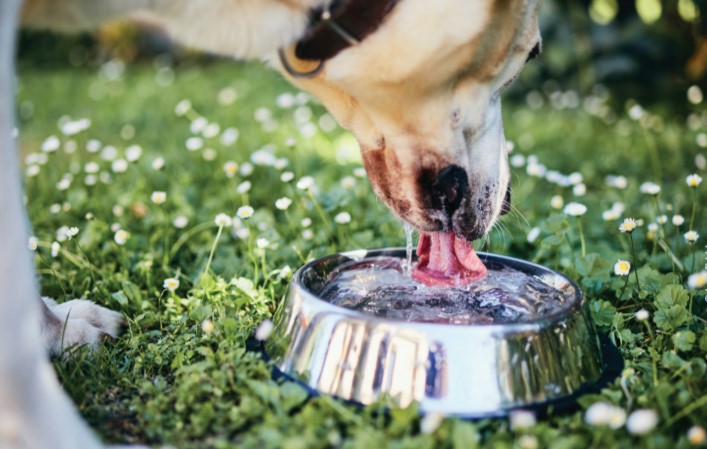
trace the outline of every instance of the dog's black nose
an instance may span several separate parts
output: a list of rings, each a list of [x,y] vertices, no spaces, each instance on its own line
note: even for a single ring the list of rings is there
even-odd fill
[[[442,209],[449,215],[459,208],[463,198],[469,187],[467,175],[464,169],[456,165],[450,165],[440,171],[433,185],[433,189],[440,203]]]
[[[504,215],[510,212],[511,206],[511,187],[510,182],[509,182],[504,200],[501,207],[500,215]]]

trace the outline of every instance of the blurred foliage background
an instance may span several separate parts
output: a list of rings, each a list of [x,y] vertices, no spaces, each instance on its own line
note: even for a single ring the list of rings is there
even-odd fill
[[[689,86],[698,85],[704,90],[707,71],[707,3],[703,0],[542,0],[541,21],[544,49],[541,58],[529,65],[508,94],[509,99],[523,99],[533,89],[574,91],[582,97],[598,89],[609,89],[615,107],[623,107],[629,99],[646,106],[659,104],[676,113],[689,113],[685,96]],[[77,66],[117,59],[127,62],[144,61],[159,56],[177,64],[204,63],[213,57],[181,48],[171,42],[160,30],[132,22],[120,22],[106,25],[94,33],[60,37],[46,32],[24,31],[20,37],[20,62],[41,67],[70,64]]]

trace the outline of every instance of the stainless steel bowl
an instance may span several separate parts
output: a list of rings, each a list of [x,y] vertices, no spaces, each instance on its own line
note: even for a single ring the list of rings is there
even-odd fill
[[[564,291],[568,299],[565,307],[558,312],[529,321],[507,324],[459,325],[409,322],[384,319],[334,305],[320,299],[317,295],[327,281],[327,275],[342,263],[378,256],[404,257],[405,249],[363,250],[328,256],[306,264],[294,275],[287,294],[275,315],[273,332],[265,345],[265,352],[281,373],[316,391],[361,404],[369,404],[384,397],[393,406],[404,407],[417,400],[422,412],[435,412],[470,417],[503,415],[515,408],[529,408],[570,397],[600,379],[605,369],[601,346],[580,289],[576,284],[559,273],[538,265],[505,256],[478,253],[486,263],[504,265],[541,278],[547,283]]]

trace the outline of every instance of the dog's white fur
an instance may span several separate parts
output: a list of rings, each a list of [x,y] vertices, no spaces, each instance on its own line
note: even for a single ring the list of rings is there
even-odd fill
[[[291,80],[318,97],[359,140],[374,191],[401,217],[424,231],[450,230],[470,238],[487,231],[499,213],[508,176],[499,97],[500,88],[519,72],[530,49],[539,41],[537,22],[537,0],[438,0],[402,0],[380,29],[357,45],[328,60],[322,73],[312,80]],[[87,343],[94,347],[102,335],[114,335],[120,322],[119,315],[81,299],[58,305],[50,300],[40,303],[28,246],[29,227],[23,206],[17,148],[12,136],[15,32],[18,17],[32,25],[64,30],[88,29],[114,17],[129,16],[157,22],[182,43],[212,52],[235,57],[258,57],[292,44],[305,30],[309,9],[324,0],[29,0],[20,15],[20,0],[1,0],[0,9],[0,225],[0,448],[96,448],[101,446],[61,390],[43,349],[41,331],[50,342],[50,349],[58,354],[69,345]],[[448,163],[464,168],[472,189],[461,210],[446,218],[424,205],[424,187],[419,180],[420,170],[440,171]],[[40,331],[41,314],[55,322]],[[289,56],[295,68],[311,65]]]

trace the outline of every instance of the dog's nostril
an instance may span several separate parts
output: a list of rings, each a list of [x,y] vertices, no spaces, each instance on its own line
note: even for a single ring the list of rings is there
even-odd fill
[[[440,171],[433,185],[434,190],[438,196],[442,207],[450,215],[457,209],[458,209],[465,194],[468,190],[468,179],[465,170],[456,165],[450,165]]]
[[[500,215],[504,215],[510,212],[511,206],[511,186],[509,182],[507,189],[505,197],[501,208]]]

